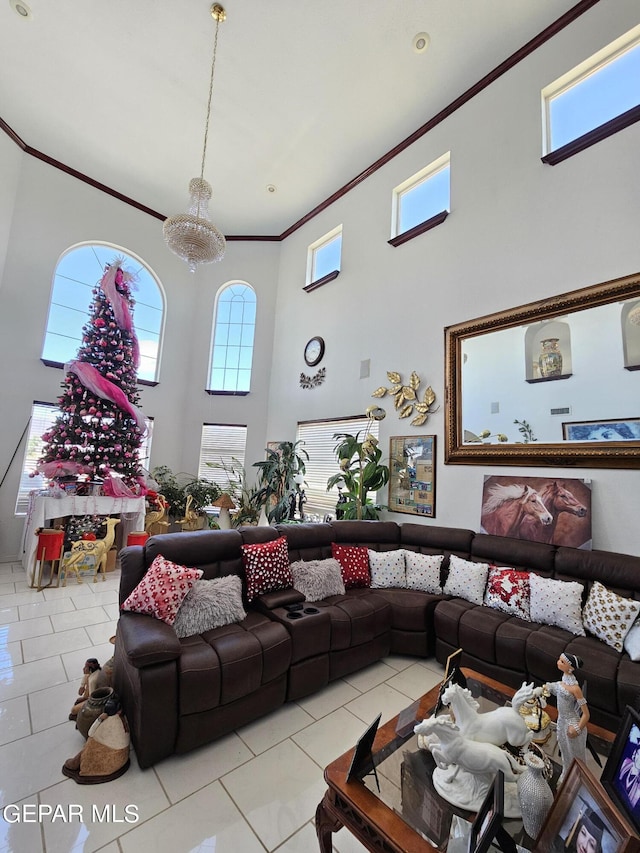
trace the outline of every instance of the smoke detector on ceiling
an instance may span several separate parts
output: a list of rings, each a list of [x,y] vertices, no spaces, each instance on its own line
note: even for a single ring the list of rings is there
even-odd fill
[[[20,17],[24,20],[33,20],[33,14],[30,8],[26,3],[21,0],[9,0],[10,5],[14,12]]]
[[[420,32],[414,36],[412,44],[414,52],[420,54],[424,53],[428,50],[430,43],[431,39],[428,33],[424,32]]]

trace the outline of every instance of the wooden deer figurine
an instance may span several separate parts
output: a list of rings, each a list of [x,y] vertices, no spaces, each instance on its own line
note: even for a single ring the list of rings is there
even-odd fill
[[[95,568],[93,582],[97,582],[98,574],[102,570],[102,578],[105,582],[106,576],[107,555],[115,540],[115,526],[120,523],[120,519],[112,518],[107,518],[104,523],[107,528],[106,536],[102,539],[92,540],[80,540],[72,544],[71,551],[63,564],[64,578],[62,585],[66,586],[67,577],[71,571],[75,572],[77,584],[83,582],[77,568],[84,563],[87,556],[93,556]]]

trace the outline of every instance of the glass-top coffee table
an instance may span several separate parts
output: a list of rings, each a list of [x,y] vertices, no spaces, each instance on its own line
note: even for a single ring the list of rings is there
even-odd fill
[[[435,764],[430,752],[419,749],[417,736],[413,732],[413,724],[433,715],[439,692],[439,684],[378,729],[372,751],[377,778],[364,772],[347,781],[354,750],[350,750],[326,767],[324,776],[328,789],[316,812],[316,827],[321,853],[332,853],[332,834],[344,826],[352,832],[368,850],[386,853],[445,853],[451,836],[463,834],[474,814],[456,808],[443,799],[432,786],[432,775]],[[467,669],[462,669],[469,689],[480,704],[480,713],[504,706],[511,698],[515,690]],[[552,734],[540,748],[552,760],[553,774],[550,784],[554,787],[560,772],[559,757],[554,730],[555,708],[547,706]],[[615,734],[589,724],[590,741],[604,763]],[[509,820],[504,825],[511,836],[524,850],[532,848],[533,842],[525,833],[520,820]],[[588,764],[598,778],[601,770],[594,758],[589,754]]]

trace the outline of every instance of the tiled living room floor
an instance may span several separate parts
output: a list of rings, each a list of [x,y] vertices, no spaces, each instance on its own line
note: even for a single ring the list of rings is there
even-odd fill
[[[385,721],[439,682],[443,669],[435,662],[392,656],[330,686],[305,700],[288,704],[268,716],[186,756],[172,758],[141,772],[133,755],[130,769],[119,779],[103,785],[81,786],[61,774],[62,763],[81,749],[85,741],[67,717],[80,683],[84,659],[95,655],[103,664],[114,653],[109,638],[116,632],[118,572],[110,573],[105,581],[37,592],[28,588],[21,564],[1,563],[0,574],[0,804],[63,806],[56,821],[14,822],[17,815],[33,818],[34,809],[3,809],[0,824],[0,853],[77,853],[81,851],[179,853],[198,851],[209,853],[316,853],[317,845],[312,817],[325,789],[322,773],[324,766],[351,746],[380,711]],[[344,829],[334,837],[338,853],[361,853],[365,849]],[[126,805],[137,806],[138,823],[126,823]],[[110,820],[91,819],[104,816],[108,804]],[[98,815],[92,815],[92,804],[98,804]],[[82,810],[83,822],[72,816]],[[68,821],[70,804],[77,807]]]

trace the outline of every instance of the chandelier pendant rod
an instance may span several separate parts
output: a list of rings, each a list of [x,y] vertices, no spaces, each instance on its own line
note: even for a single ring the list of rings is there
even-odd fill
[[[220,23],[225,20],[226,14],[222,6],[215,4],[211,8],[211,15],[216,19],[216,24],[214,38],[212,63],[211,70],[205,128],[201,166],[200,179],[203,180],[208,139],[209,127],[213,92],[215,67],[217,52],[218,36]],[[200,199],[199,197],[196,216],[200,220]]]

